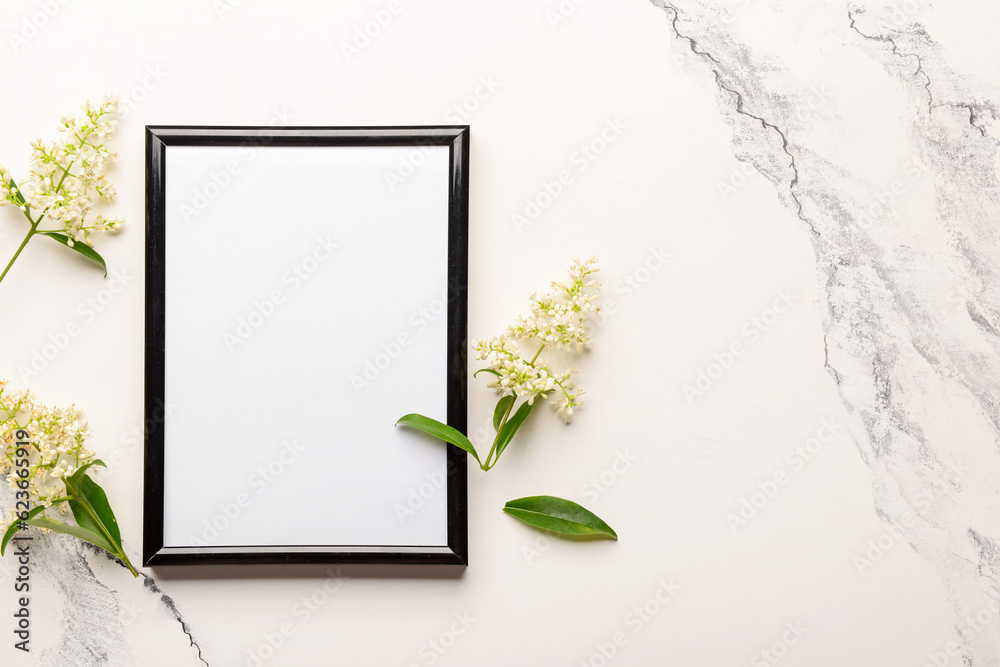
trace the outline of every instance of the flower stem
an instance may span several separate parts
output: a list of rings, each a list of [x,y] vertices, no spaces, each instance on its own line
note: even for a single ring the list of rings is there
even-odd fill
[[[127,569],[137,578],[139,574],[131,563],[127,556],[124,552],[124,550],[121,550],[117,553],[111,554],[120,559]]]
[[[490,470],[496,462],[495,460],[491,463],[490,461],[494,454],[499,442],[500,434],[507,423],[511,413],[513,406],[516,401],[512,401],[507,410],[500,424],[490,451],[484,462],[481,463],[481,468],[486,471]],[[532,367],[546,346],[543,342],[529,363]]]
[[[537,360],[541,353],[545,348],[545,343],[542,343],[540,347],[532,359],[528,364],[533,366],[535,361]]]
[[[27,234],[0,276],[0,283],[2,281],[9,271],[14,263],[36,231],[41,219],[40,215],[38,221],[31,221],[31,226]],[[27,219],[31,220],[30,215]]]
[[[109,544],[114,549],[108,552],[118,558],[133,575],[134,577],[138,577],[137,571],[135,570],[123,549],[110,533],[104,523],[96,514],[89,502],[80,489],[74,484],[71,488],[70,484],[66,483],[67,492],[77,503],[80,509],[89,516],[90,520],[98,527],[99,533]]]
[[[497,434],[495,438],[490,451],[484,463],[481,464],[481,467],[485,472],[492,468],[496,461],[494,461],[491,465],[490,460],[493,456],[498,444],[501,433],[508,420],[515,401],[512,400],[497,430]]]
[[[38,227],[44,218],[46,213],[50,209],[48,207],[38,216],[37,220],[32,219],[30,212],[30,207],[23,212],[31,225],[28,233],[0,276],[1,283],[22,251],[27,244],[31,237],[35,235]],[[63,170],[63,174],[54,192],[60,192],[67,177],[75,161],[74,159],[65,167],[61,167]],[[23,202],[25,199],[22,192],[21,199]],[[20,192],[20,187],[17,191]]]

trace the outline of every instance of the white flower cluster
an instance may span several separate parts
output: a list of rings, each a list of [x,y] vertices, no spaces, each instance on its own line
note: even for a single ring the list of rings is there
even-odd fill
[[[596,256],[586,260],[575,259],[569,273],[569,281],[553,281],[552,289],[540,296],[536,293],[531,296],[531,314],[519,318],[502,336],[475,341],[476,360],[488,361],[497,378],[489,384],[502,394],[526,398],[531,405],[535,398],[554,392],[551,403],[566,423],[570,423],[575,409],[583,404],[579,397],[584,391],[576,387],[571,378],[578,371],[574,366],[563,373],[555,373],[539,356],[546,347],[573,352],[579,352],[590,347],[591,341],[588,333],[589,315],[598,311],[596,301],[600,286],[591,276],[598,271]],[[541,344],[538,351],[530,361],[522,357],[517,340],[525,341],[536,338]]]
[[[74,406],[62,409],[39,405],[30,391],[8,392],[8,380],[0,380],[0,471],[5,474],[12,490],[21,490],[17,483],[22,479],[16,471],[28,468],[28,493],[31,506],[50,506],[52,501],[67,495],[63,477],[71,475],[80,467],[94,460],[95,454],[84,445],[91,434],[85,422],[80,419],[80,410]],[[0,530],[5,530],[16,514],[12,510],[0,518]],[[27,466],[22,465],[23,457],[16,456],[19,446],[28,451]],[[17,437],[17,432],[22,430],[30,434],[27,439]],[[67,510],[67,503],[61,503],[58,508],[64,514]],[[26,447],[17,443],[29,442]]]
[[[118,156],[104,145],[113,135],[117,123],[109,117],[119,111],[118,98],[109,95],[100,105],[89,102],[82,104],[83,115],[79,117],[65,115],[61,117],[60,131],[64,134],[57,142],[46,143],[40,139],[32,140],[32,157],[28,180],[20,186],[13,181],[9,172],[0,164],[0,206],[14,205],[36,223],[46,222],[38,231],[64,232],[69,236],[69,243],[82,242],[92,246],[91,232],[118,231],[125,221],[120,218],[88,217],[97,197],[110,201],[115,197],[115,188],[106,180],[105,167]]]
[[[569,282],[553,281],[551,289],[542,295],[536,293],[531,295],[531,313],[526,317],[519,317],[516,323],[510,327],[510,334],[521,341],[537,337],[547,346],[577,352],[590,347],[591,341],[588,335],[589,314],[597,312],[596,301],[600,286],[590,276],[598,271],[596,256],[585,260],[575,259],[569,273]]]

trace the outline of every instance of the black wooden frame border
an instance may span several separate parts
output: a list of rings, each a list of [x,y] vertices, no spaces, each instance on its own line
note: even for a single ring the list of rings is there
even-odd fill
[[[469,152],[470,127],[464,126],[392,127],[224,127],[146,126],[146,309],[144,501],[143,565],[154,566],[177,564],[298,563],[431,564],[468,565],[467,477],[466,452],[448,445],[447,462],[447,547],[406,545],[394,546],[340,545],[208,547],[165,547],[163,543],[164,508],[164,427],[168,418],[164,411],[165,386],[165,226],[166,146],[176,146],[449,146],[450,179],[448,232],[447,423],[464,433],[467,428],[466,363],[467,337]]]

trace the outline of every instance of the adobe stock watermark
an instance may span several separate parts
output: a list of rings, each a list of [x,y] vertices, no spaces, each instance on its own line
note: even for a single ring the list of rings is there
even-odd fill
[[[119,94],[120,117],[124,119],[128,117],[130,113],[136,109],[167,79],[168,75],[161,64],[156,64],[147,67],[138,81],[125,92]]]
[[[13,586],[14,591],[22,595],[14,596],[19,610],[13,614],[14,622],[13,634],[21,641],[14,641],[13,648],[30,653],[31,619],[30,601],[31,581],[31,548],[34,537],[22,533],[29,527],[25,522],[29,519],[32,503],[29,497],[29,469],[28,448],[30,444],[30,435],[27,430],[17,429],[13,433],[7,432],[13,439],[16,449],[11,460],[10,486],[14,491],[15,501],[11,527],[18,526],[15,536],[11,539],[13,551],[11,560],[17,562],[17,577]]]
[[[420,665],[432,665],[450,650],[457,642],[459,638],[465,635],[476,622],[476,618],[472,617],[468,610],[461,612],[455,612],[447,627],[419,647],[417,653],[422,662],[411,662],[407,667],[420,667]]]
[[[360,25],[356,26],[349,40],[340,42],[340,49],[347,63],[351,63],[353,59],[359,56],[377,40],[403,10],[403,3],[399,0],[389,0],[383,8],[374,10],[370,13],[370,18]]]
[[[146,608],[138,607],[135,601],[128,602],[120,599],[117,601],[118,607],[118,619],[125,628],[131,625],[142,615]]]
[[[215,543],[221,535],[238,522],[243,513],[253,504],[255,499],[262,494],[284,474],[284,472],[308,450],[294,439],[288,439],[282,443],[281,449],[271,460],[260,466],[247,477],[244,491],[239,492],[229,500],[219,504],[217,513],[210,519],[205,519],[199,536],[189,536],[190,545],[201,547],[206,547]]]
[[[606,492],[640,460],[626,448],[617,451],[613,460],[605,469],[592,477],[580,487],[579,492],[581,496],[592,503],[596,502]]]
[[[493,427],[492,412],[483,413],[483,419],[479,427],[473,430],[470,426],[468,436],[470,440],[474,445],[477,451],[489,451],[496,436],[496,432]]]
[[[429,142],[417,142],[405,155],[400,156],[394,170],[384,170],[383,176],[389,191],[394,192],[422,166],[435,149],[443,149],[442,145]]]
[[[749,182],[749,178],[755,174],[759,173],[757,169],[750,163],[739,161],[738,165],[732,166],[728,179],[716,181],[716,189],[719,194],[722,201],[725,202],[734,194],[741,189]]]
[[[161,402],[150,411],[145,414],[143,423],[131,427],[120,439],[121,447],[101,459],[106,463],[105,467],[97,470],[99,475],[110,477],[125,461],[126,455],[140,449],[144,444],[146,435],[155,433],[161,430],[168,416],[175,414],[179,406],[168,401],[165,403]]]
[[[208,180],[192,189],[190,198],[179,205],[178,210],[185,224],[189,224],[208,209],[211,204],[223,194],[256,157],[260,148],[270,145],[274,138],[274,130],[265,130],[253,140],[238,146],[237,158],[229,160],[225,165],[218,169],[210,171]],[[285,109],[274,109],[267,125],[271,128],[275,128],[293,123],[294,115]]]
[[[429,500],[447,489],[447,478],[456,470],[450,458],[446,464],[444,472],[438,471],[425,472],[423,481],[407,489],[404,499],[393,504],[393,509],[401,525],[405,525],[426,507]],[[469,432],[468,436],[475,446],[477,451],[487,451],[492,443],[495,433],[492,429],[492,415],[484,415],[484,420],[479,428]]]
[[[264,633],[261,637],[262,641],[254,648],[247,649],[246,667],[261,667],[274,656],[289,639],[295,635],[296,631],[310,620],[314,614],[320,611],[343,586],[347,578],[341,574],[341,567],[325,570],[327,577],[309,595],[304,596],[294,603],[289,612],[291,618],[280,623],[275,630]]]
[[[492,75],[482,75],[468,94],[448,108],[444,115],[444,122],[459,125],[467,123],[475,112],[500,89],[501,83]],[[400,157],[394,170],[386,170],[383,175],[390,192],[393,192],[420,168],[435,148],[442,149],[447,147],[429,142],[427,143],[418,143],[407,154]]]
[[[779,638],[753,656],[750,661],[751,667],[768,667],[778,664],[789,652],[790,648],[798,644],[810,629],[803,626],[800,620],[785,623],[785,629]]]
[[[628,448],[616,450],[612,460],[604,469],[592,476],[580,486],[579,493],[592,507],[624,476],[628,473],[639,460]],[[534,537],[530,545],[521,546],[521,553],[527,565],[531,566],[535,565],[537,560],[551,548],[556,541],[546,532],[538,532]]]
[[[978,324],[983,325],[969,308],[969,302],[977,299],[985,288],[985,283],[977,275],[970,275],[957,283],[945,293],[943,302],[928,311],[932,325],[929,336],[919,341],[903,341],[901,354],[903,358],[911,361],[918,357],[935,356],[948,356],[943,348],[935,342],[935,336],[943,325],[951,321],[957,312],[971,318]],[[936,262],[936,255],[928,254],[928,260]],[[996,327],[996,322],[988,321],[985,325]],[[987,314],[980,312],[979,315],[985,318]]]
[[[764,334],[771,330],[781,317],[790,311],[795,304],[797,296],[788,289],[778,289],[770,305],[743,323],[740,329],[740,336],[734,339],[720,351],[713,353],[712,360],[703,368],[698,368],[694,382],[682,385],[682,390],[689,405],[694,405],[695,399],[701,397],[733,367],[737,359],[743,356],[750,347],[761,339]]]
[[[8,40],[12,50],[16,53],[43,31],[46,26],[59,14],[64,6],[68,4],[73,0],[41,0],[36,4],[37,9],[23,18],[17,31],[8,31]]]
[[[816,116],[816,112],[826,106],[834,96],[824,82],[817,85],[810,85],[791,107],[786,121],[809,122]],[[727,177],[716,181],[716,189],[722,202],[726,202],[735,194],[752,181],[751,177],[761,172],[752,164],[741,160],[738,164],[732,166]],[[731,21],[735,19],[736,14],[731,14],[722,21]],[[750,4],[748,0],[742,0],[736,4],[742,4],[744,8]]]
[[[889,19],[898,27],[909,25],[914,17],[925,7],[930,5],[930,0],[905,0],[900,3],[895,3],[891,5],[892,12]]]
[[[858,229],[867,231],[881,222],[880,218],[886,214],[891,206],[905,196],[910,190],[914,183],[920,179],[929,168],[917,159],[913,158],[905,162],[901,169],[901,176],[892,180],[889,185],[874,195],[874,200],[864,207],[855,220],[856,226],[850,229],[852,236],[856,236]]]
[[[624,615],[622,622],[624,628],[614,632],[604,640],[596,642],[590,655],[578,661],[578,667],[606,667],[618,656],[621,649],[628,644],[629,637],[639,634],[676,596],[681,589],[671,576],[659,578],[655,592]],[[630,634],[625,630],[631,630]]]
[[[254,300],[248,313],[241,317],[232,330],[228,330],[222,334],[223,342],[231,355],[239,347],[243,345],[271,318],[277,313],[280,307],[286,303],[289,296],[300,289],[334,254],[340,246],[329,233],[326,237],[317,237],[314,246],[303,258],[294,263],[283,272],[280,279],[283,287],[274,287],[262,297]]]
[[[454,470],[454,464],[448,459],[444,472],[438,471],[425,472],[423,481],[416,485],[408,488],[402,501],[394,502],[393,509],[401,525],[406,524],[426,507],[429,500],[441,492],[447,490],[447,478]],[[473,443],[477,451],[488,451],[496,434],[492,426],[492,414],[486,414],[480,426],[474,430],[469,429],[468,437]]]
[[[977,276],[972,275],[950,289],[945,295],[945,303],[933,309],[928,313],[932,324],[931,333],[937,333],[941,327],[951,321],[956,312],[963,313],[972,317],[967,305],[969,301],[981,294],[985,286],[984,282]],[[902,350],[904,358],[911,359],[919,353],[912,344],[907,342]],[[935,345],[930,340],[924,346],[940,351],[940,347]],[[995,322],[990,324],[995,326]]]
[[[890,525],[876,538],[868,541],[864,553],[853,556],[852,561],[860,575],[864,576],[866,571],[870,569],[898,544],[905,540],[902,530],[894,525]],[[918,510],[927,510],[931,508],[943,498],[948,495],[948,484],[936,478],[931,484],[932,488],[925,489],[910,497],[910,505]],[[954,477],[951,482],[956,482],[970,470],[959,460],[949,460],[945,464]],[[905,528],[911,528],[916,524],[918,516],[908,510],[901,513],[899,523]]]
[[[795,120],[801,122],[808,122],[816,116],[815,112],[827,105],[834,97],[832,92],[827,88],[825,83],[810,86],[801,97],[793,106],[788,120]]]
[[[16,370],[23,384],[28,382],[31,378],[38,377],[63,351],[67,349],[73,340],[82,333],[86,325],[90,324],[114,302],[118,295],[125,291],[135,278],[126,268],[112,271],[107,281],[107,286],[100,289],[92,296],[81,301],[76,308],[76,317],[70,320],[58,330],[48,332],[47,341],[32,350],[28,364],[19,364]]]
[[[510,219],[518,234],[538,220],[542,213],[553,205],[567,190],[575,184],[580,174],[584,173],[608,150],[609,146],[619,140],[630,124],[616,116],[605,120],[601,129],[589,139],[581,143],[570,155],[566,167],[555,173],[551,178],[543,179],[535,193],[525,197],[523,208],[511,214]]]
[[[662,244],[658,246],[649,246],[647,255],[641,263],[632,270],[627,272],[614,283],[614,293],[620,297],[602,299],[599,303],[599,311],[594,315],[596,323],[600,326],[604,324],[609,316],[617,313],[620,306],[629,300],[647,284],[653,275],[665,267],[673,256]]]
[[[436,321],[447,316],[447,309],[449,289],[446,284],[439,295],[414,310],[407,320],[408,328],[401,331],[379,345],[379,351],[364,359],[361,369],[350,376],[349,381],[357,396],[380,378],[404,352],[408,348]]]
[[[731,5],[730,11],[720,14],[719,21],[724,24],[732,23],[742,12],[749,8],[752,3],[752,0],[732,0],[732,2],[726,2],[725,5]]]
[[[474,113],[479,110],[482,104],[493,97],[501,87],[501,83],[493,74],[478,76],[475,86],[460,100],[451,105],[444,115],[444,122],[459,125],[467,123]]]
[[[245,0],[213,0],[212,7],[217,16],[220,20],[224,20],[228,15],[244,4]]]
[[[555,6],[545,11],[544,15],[549,26],[553,31],[557,29],[574,15],[580,6],[585,4],[588,0],[560,0]]]
[[[777,469],[763,481],[757,483],[757,490],[741,498],[738,510],[727,514],[726,521],[734,534],[757,516],[791,480],[805,468],[806,464],[823,452],[826,445],[830,444],[845,427],[832,418],[823,418],[814,435],[803,442],[792,447],[783,458],[784,466]]]
[[[1000,600],[996,597],[998,592],[994,590],[988,595],[990,602],[973,616],[967,616],[957,624],[958,633],[967,641],[986,630],[1000,615]],[[942,650],[927,654],[927,660],[922,667],[947,667],[952,664],[964,666],[970,664],[963,659],[963,645],[949,641],[943,646]]]
[[[393,509],[401,525],[405,525],[409,520],[425,507],[428,501],[446,487],[448,477],[454,470],[454,465],[449,458],[445,470],[435,470],[424,473],[424,480],[415,486],[409,487],[404,501],[394,503]]]

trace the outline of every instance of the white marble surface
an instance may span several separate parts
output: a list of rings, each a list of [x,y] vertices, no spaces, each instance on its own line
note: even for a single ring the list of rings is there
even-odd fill
[[[150,571],[145,586],[101,556],[55,537],[37,547],[32,654],[0,646],[3,665],[255,665],[351,665],[974,665],[1000,664],[998,378],[1000,374],[997,159],[1000,59],[994,47],[1000,7],[982,0],[853,3],[773,0],[502,3],[423,2],[281,5],[276,2],[62,3],[13,0],[2,11],[0,57],[7,73],[0,158],[17,174],[26,166],[28,138],[53,135],[57,116],[84,98],[118,90],[132,106],[120,125],[117,212],[130,219],[129,229],[98,244],[118,278],[107,281],[57,248],[35,242],[0,290],[0,372],[52,402],[84,405],[102,458],[116,463],[103,480],[117,510],[128,550],[138,559],[141,536],[143,229],[143,124],[472,124],[471,336],[491,335],[523,308],[528,294],[561,273],[570,256],[597,254],[602,258],[606,316],[580,372],[589,402],[569,428],[541,413],[489,475],[470,469],[471,566],[460,579],[410,571],[238,568]],[[498,511],[505,500],[541,492],[573,498],[594,509],[619,531],[619,543],[568,543],[539,536]],[[513,220],[564,169],[572,182],[528,225]],[[489,412],[491,392],[473,384],[469,407],[473,438]],[[16,215],[0,214],[0,248],[6,258],[23,231]],[[342,49],[374,14],[388,22],[355,54]],[[0,617],[9,618],[15,602],[11,562],[3,560]],[[580,152],[592,140],[601,155]],[[57,344],[74,323],[80,332]]]

